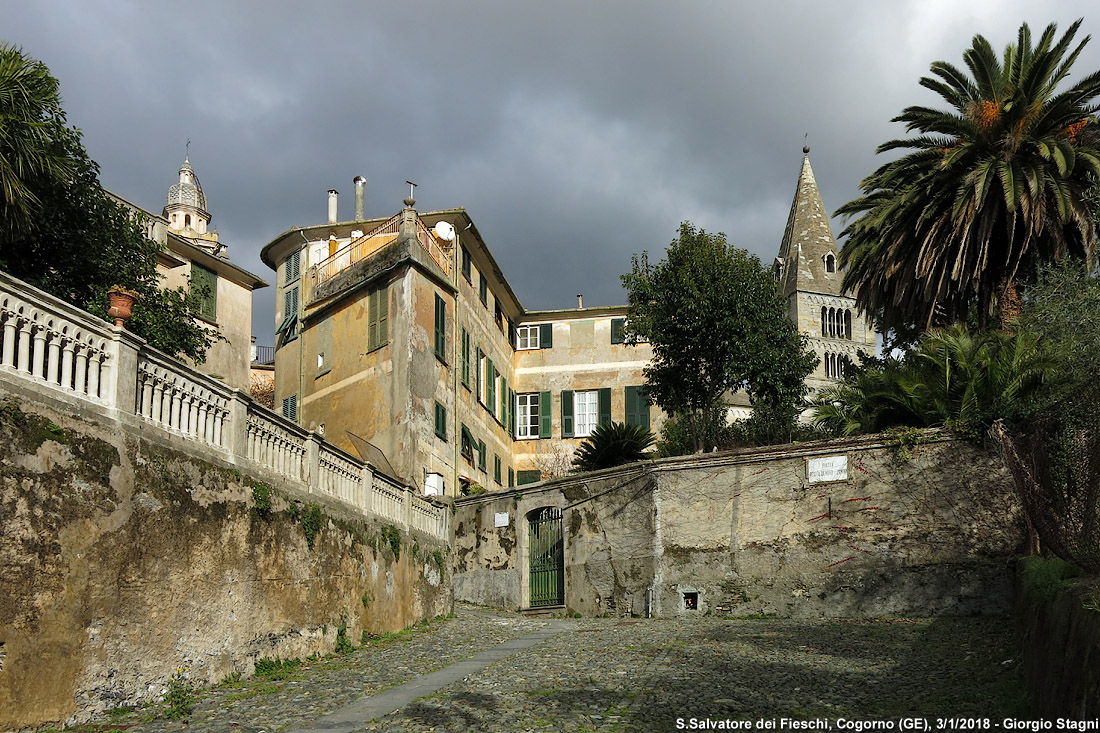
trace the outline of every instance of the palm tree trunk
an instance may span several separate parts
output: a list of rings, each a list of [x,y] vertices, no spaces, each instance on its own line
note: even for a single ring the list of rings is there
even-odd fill
[[[1013,278],[1007,276],[1000,281],[997,289],[999,294],[998,301],[998,309],[999,327],[1002,332],[1010,333],[1014,332],[1015,326],[1022,312],[1022,299],[1017,281]]]

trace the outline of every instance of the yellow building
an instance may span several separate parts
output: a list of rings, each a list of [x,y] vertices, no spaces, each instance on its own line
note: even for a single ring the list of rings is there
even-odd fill
[[[260,258],[277,272],[275,379],[275,406],[287,417],[428,493],[455,495],[474,483],[492,490],[562,474],[570,468],[573,451],[598,424],[611,421],[641,424],[659,432],[666,416],[643,398],[644,369],[653,355],[648,344],[624,344],[625,305],[529,312],[521,305],[465,209],[417,213],[412,197],[392,219],[365,219],[362,213],[363,179],[356,178],[356,218],[338,222],[338,193],[330,190],[327,223],[287,230],[264,247]],[[841,294],[835,242],[806,157],[775,270],[792,315],[824,361],[809,381],[816,388],[836,380],[858,347],[874,349],[874,330],[854,313],[854,301]],[[731,413],[740,417],[751,408],[735,394]]]

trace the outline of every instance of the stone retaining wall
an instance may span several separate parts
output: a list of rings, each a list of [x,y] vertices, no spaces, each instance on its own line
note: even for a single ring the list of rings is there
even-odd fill
[[[1025,536],[1011,477],[998,456],[944,433],[928,430],[907,448],[878,436],[661,460],[457,500],[455,598],[510,608],[527,606],[527,517],[545,505],[563,510],[565,603],[568,610],[586,615],[656,616],[769,614],[790,617],[1003,613],[1012,606],[1012,557]],[[825,461],[847,466],[843,477],[820,468]]]
[[[198,683],[215,682],[234,672],[249,675],[257,658],[298,657],[333,651],[339,634],[355,645],[363,634],[397,629],[452,610],[449,544],[412,528],[407,530],[356,509],[327,494],[310,493],[297,483],[267,474],[261,478],[272,491],[253,491],[259,480],[165,432],[120,430],[109,416],[52,408],[13,388],[0,403],[0,729],[84,720],[94,712],[160,698],[167,681],[180,666]]]

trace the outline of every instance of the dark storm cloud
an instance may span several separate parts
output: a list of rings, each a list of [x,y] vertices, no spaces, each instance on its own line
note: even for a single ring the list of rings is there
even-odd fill
[[[352,177],[368,177],[368,215],[394,214],[414,179],[420,210],[466,206],[526,308],[570,307],[580,291],[589,305],[624,301],[618,278],[636,251],[662,252],[683,219],[726,234],[768,262],[777,250],[793,192],[805,133],[809,133],[814,170],[830,211],[857,194],[858,182],[876,166],[874,147],[904,131],[887,121],[908,104],[936,102],[916,84],[935,58],[961,63],[961,52],[979,31],[1001,48],[1025,19],[1037,31],[1054,19],[1063,27],[1085,13],[1085,3],[925,2],[736,3],[578,2],[536,3],[427,1],[418,3],[213,3],[3,3],[3,37],[46,63],[60,80],[71,123],[81,127],[107,187],[157,212],[190,138],[192,162],[206,190],[216,225],[235,263],[273,280],[257,256],[265,242],[290,227],[323,221],[327,188],[342,190],[341,218],[351,218]],[[255,330],[261,343],[272,341],[273,291],[257,292]],[[1080,71],[1100,69],[1100,44],[1079,59]]]

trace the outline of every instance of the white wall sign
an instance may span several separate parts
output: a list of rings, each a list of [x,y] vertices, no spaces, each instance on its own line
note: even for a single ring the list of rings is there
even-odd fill
[[[507,527],[509,524],[509,513],[495,513],[495,527],[499,528],[502,527]]]
[[[833,456],[818,458],[812,458],[808,460],[808,483],[816,483],[846,480],[848,476],[848,470],[847,455],[842,456]]]

